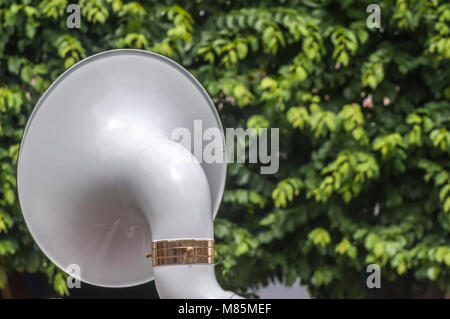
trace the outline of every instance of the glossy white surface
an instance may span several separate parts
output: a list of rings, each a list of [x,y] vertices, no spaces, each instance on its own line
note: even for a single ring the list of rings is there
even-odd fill
[[[207,178],[201,166],[192,154],[182,146],[165,138],[156,137],[148,140],[149,147],[139,151],[132,159],[120,182],[120,195],[128,207],[134,207],[143,212],[150,225],[153,241],[171,239],[214,239],[213,224],[213,217],[211,213],[211,198]],[[205,264],[201,265],[176,265],[158,266],[153,268],[156,287],[161,298],[238,298],[234,293],[223,290],[217,282],[214,270],[214,265]]]
[[[55,264],[64,270],[72,263],[81,266],[81,280],[92,284],[109,287],[119,287],[136,285],[153,279],[151,260],[144,257],[144,252],[150,248],[152,239],[192,238],[213,238],[212,223],[222,196],[226,171],[226,163],[177,164],[173,162],[176,156],[188,152],[177,144],[167,139],[174,128],[185,127],[192,130],[195,119],[203,120],[203,130],[211,127],[222,128],[212,102],[197,81],[177,64],[156,54],[137,50],[118,50],[101,53],[82,61],[63,74],[47,91],[38,103],[25,131],[20,151],[18,167],[18,184],[21,207],[27,224],[38,245]],[[151,219],[151,234],[146,216]]]
[[[162,138],[154,138],[150,144],[152,146],[138,153],[134,166],[130,165],[122,186],[123,194],[131,206],[139,207],[149,221],[152,232],[152,240],[179,239],[213,239],[213,217],[211,213],[211,199],[208,181],[202,168],[193,155],[183,147],[172,141]],[[235,294],[223,290],[218,284],[214,272],[214,265],[170,265],[154,267],[154,271],[156,287],[161,298],[232,298]]]
[[[156,287],[161,298],[184,299],[240,299],[242,298],[232,292],[223,290],[218,284],[215,275],[213,265],[171,265],[173,266],[155,267],[155,279]]]

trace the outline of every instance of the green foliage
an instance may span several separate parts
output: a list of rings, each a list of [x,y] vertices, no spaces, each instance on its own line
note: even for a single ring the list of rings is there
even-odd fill
[[[0,3],[0,290],[9,271],[45,272],[56,291],[65,296],[64,277],[40,252],[29,235],[22,218],[17,198],[16,171],[18,148],[26,121],[39,97],[56,77],[84,57],[109,49],[129,47],[154,51],[178,61],[195,75],[213,98],[225,127],[280,127],[280,170],[274,175],[260,175],[258,165],[230,164],[224,202],[215,226],[217,268],[221,283],[229,289],[244,291],[277,278],[291,285],[299,276],[315,297],[360,297],[365,295],[361,274],[368,263],[379,263],[384,279],[434,281],[444,290],[450,291],[450,79],[450,5],[441,0],[388,0],[380,2],[383,33],[366,27],[368,1],[300,0],[247,2],[222,0],[211,2],[185,1],[143,2],[115,0],[81,1],[81,29],[67,29],[67,1],[53,0],[16,2],[4,0]]]

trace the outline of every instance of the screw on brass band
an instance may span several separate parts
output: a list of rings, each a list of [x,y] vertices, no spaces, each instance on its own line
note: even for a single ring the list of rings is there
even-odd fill
[[[146,253],[147,257],[152,257],[152,262],[153,266],[179,264],[214,264],[214,240],[194,239],[181,239],[179,240],[165,240],[152,242],[152,253]]]

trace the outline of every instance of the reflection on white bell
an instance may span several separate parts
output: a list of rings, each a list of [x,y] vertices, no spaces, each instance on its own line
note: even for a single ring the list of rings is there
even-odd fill
[[[218,209],[223,192],[226,172],[226,155],[224,150],[222,161],[214,163],[199,163],[191,151],[170,139],[172,130],[182,127],[192,131],[195,120],[202,120],[203,129],[216,128],[223,132],[219,117],[208,95],[194,77],[176,63],[164,57],[145,51],[127,49],[104,52],[85,59],[68,70],[55,81],[38,102],[24,132],[18,163],[18,184],[21,207],[28,227],[43,252],[62,270],[73,264],[80,266],[80,279],[91,284],[107,287],[123,287],[141,284],[154,279],[160,296],[167,298],[231,298],[237,296],[220,288],[215,278],[213,260],[213,219]],[[144,254],[153,246],[152,259],[147,259]],[[179,161],[188,157],[191,161]]]

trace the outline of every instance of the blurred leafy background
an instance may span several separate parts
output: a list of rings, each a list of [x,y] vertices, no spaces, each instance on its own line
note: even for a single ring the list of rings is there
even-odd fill
[[[368,1],[345,0],[211,1],[159,1],[81,0],[81,29],[68,29],[66,25],[68,0],[20,1],[0,0],[0,290],[4,287],[9,275],[15,272],[44,272],[59,295],[68,294],[63,274],[45,258],[31,238],[21,215],[16,188],[16,166],[20,140],[28,117],[41,94],[66,69],[89,55],[114,48],[135,48],[156,52],[174,59],[194,74],[211,95],[225,127],[280,127],[280,169],[276,175],[260,175],[258,164],[229,164],[227,187],[219,216],[215,223],[218,278],[226,288],[243,293],[277,279],[290,286],[299,276],[314,297],[366,297],[371,294],[365,288],[364,272],[367,264],[378,263],[384,280],[400,288],[397,297],[421,297],[433,288],[443,295],[450,292],[450,62],[450,3],[440,0],[396,0],[378,1],[381,11],[381,29],[369,29],[366,25]]]

